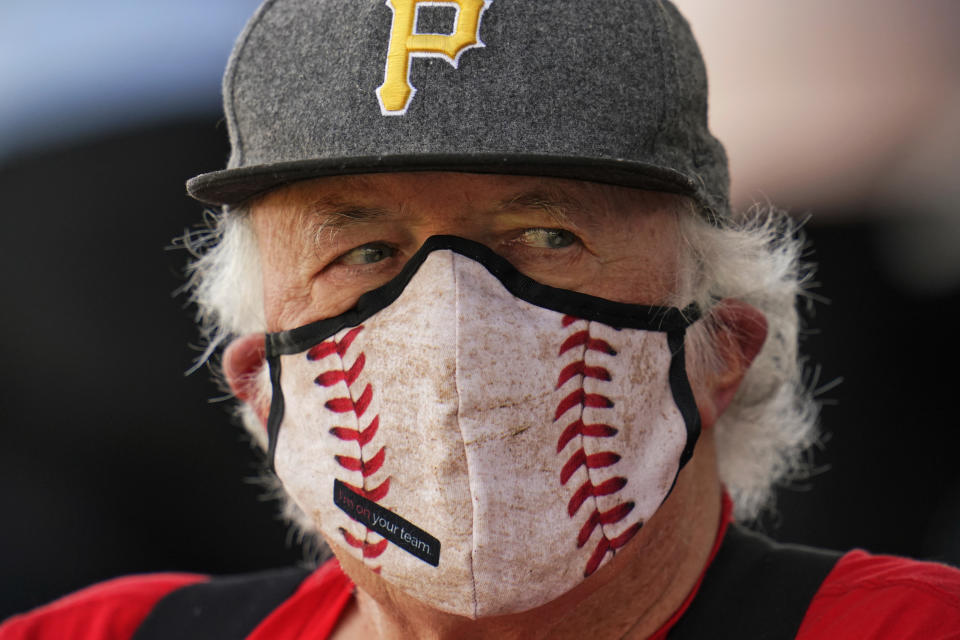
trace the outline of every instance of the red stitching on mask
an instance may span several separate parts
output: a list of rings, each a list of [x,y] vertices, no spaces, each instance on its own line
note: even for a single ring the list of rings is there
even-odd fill
[[[592,498],[614,495],[627,485],[626,477],[614,476],[594,485],[590,470],[610,467],[621,459],[620,455],[611,451],[603,451],[588,455],[582,445],[584,438],[611,438],[619,432],[616,427],[602,423],[585,424],[583,420],[583,408],[613,408],[614,402],[603,394],[586,392],[583,385],[586,378],[604,382],[613,379],[608,369],[598,366],[588,366],[584,358],[588,351],[595,351],[611,357],[618,353],[607,341],[590,336],[589,321],[587,327],[570,335],[562,342],[558,356],[576,348],[583,348],[580,359],[566,365],[560,373],[556,385],[557,391],[573,379],[577,386],[561,399],[555,411],[555,422],[570,411],[579,408],[575,419],[565,427],[557,441],[557,454],[561,453],[570,442],[578,439],[581,445],[569,457],[560,472],[560,482],[564,486],[581,467],[585,468],[587,479],[575,492],[568,503],[567,512],[572,519],[585,503]],[[637,522],[618,536],[608,538],[602,526],[615,524],[627,517],[634,507],[634,502],[623,502],[602,512],[594,499],[594,508],[580,529],[577,539],[577,548],[582,548],[589,540],[596,528],[600,526],[601,536],[584,569],[584,577],[588,577],[597,569],[608,552],[614,552],[628,542],[642,526]],[[561,323],[565,329],[580,319],[566,314]]]
[[[355,429],[351,429],[342,427],[332,427],[329,432],[336,437],[342,440],[357,440],[361,447],[369,443],[376,434],[379,427],[379,416],[375,416],[369,425],[364,429],[359,431]]]
[[[601,539],[596,548],[589,559],[584,572],[585,577],[591,575],[598,567],[603,558],[608,551],[615,551],[624,545],[639,531],[641,527],[640,523],[636,523],[620,535],[610,539],[605,537]]]
[[[381,447],[377,454],[369,460],[365,461],[359,458],[339,455],[334,457],[341,466],[351,471],[360,471],[365,479],[377,471],[382,467],[385,457],[385,447]]]
[[[307,351],[307,359],[311,361],[319,360],[335,354],[339,357],[339,368],[322,372],[313,380],[318,386],[329,387],[342,383],[347,386],[348,396],[332,398],[325,403],[325,408],[337,414],[353,413],[359,421],[365,414],[373,399],[373,387],[367,382],[358,396],[355,392],[354,385],[363,371],[366,363],[365,353],[360,352],[348,367],[345,359],[353,342],[364,327],[361,325],[350,330],[338,341],[334,339],[326,340]],[[375,502],[382,500],[389,492],[390,476],[374,487],[368,486],[367,479],[383,467],[386,455],[386,448],[382,445],[372,457],[368,457],[365,447],[373,440],[379,428],[379,415],[375,415],[365,428],[360,429],[340,426],[330,428],[329,433],[339,440],[358,443],[358,456],[334,455],[339,466],[351,472],[360,472],[363,482],[362,487],[343,482],[349,489]],[[368,541],[369,534],[375,533],[368,528],[363,540],[352,535],[345,528],[340,528],[341,534],[348,545],[361,551],[362,558],[375,559],[387,549],[388,541],[384,538],[375,543]],[[371,568],[379,574],[380,566]]]
[[[565,485],[574,472],[582,466],[584,466],[588,469],[595,469],[611,466],[620,460],[621,455],[608,451],[587,455],[582,447],[571,456],[563,467],[560,475],[561,483]]]
[[[585,424],[582,419],[579,419],[569,424],[559,438],[557,445],[557,453],[560,453],[570,441],[579,436],[596,437],[612,437],[619,433],[617,429],[609,425],[600,423],[589,424]]]
[[[362,416],[371,402],[373,393],[371,385],[367,384],[360,396],[355,400],[351,397],[344,397],[331,399],[325,403],[325,407],[334,412],[341,413],[354,412],[358,418]]]
[[[361,550],[362,556],[370,559],[379,557],[386,549],[388,545],[387,539],[383,539],[379,542],[375,543],[371,543],[357,538],[351,534],[344,528],[340,527],[339,530],[345,541],[349,545],[354,548]]]
[[[334,385],[338,382],[343,381],[349,386],[353,384],[365,365],[365,354],[361,353],[357,358],[353,365],[346,371],[337,370],[321,373],[315,380],[316,383],[325,387]]]
[[[605,408],[611,408],[615,405],[610,399],[605,396],[598,394],[587,394],[583,388],[578,388],[565,397],[559,404],[555,413],[555,421],[559,419],[562,415],[571,409],[577,407],[582,407]]]
[[[568,337],[561,345],[558,355],[562,355],[567,351],[576,347],[585,346],[586,350],[593,350],[605,353],[609,355],[616,355],[616,351],[604,340],[592,338],[588,329],[576,333]]]
[[[612,477],[598,485],[594,485],[588,481],[581,485],[568,504],[568,514],[572,517],[579,509],[588,498],[610,495],[622,489],[626,484],[626,479],[622,477]]]
[[[353,491],[363,496],[372,501],[377,502],[384,498],[388,494],[390,483],[390,477],[388,477],[379,485],[371,489],[367,489],[353,485],[353,484],[344,482],[345,485]]]
[[[577,544],[578,548],[584,546],[589,540],[594,530],[598,525],[613,524],[625,518],[635,506],[633,502],[620,503],[607,511],[602,511],[595,509],[590,515],[582,527],[578,535]],[[601,538],[606,539],[605,534]]]
[[[602,367],[595,367],[587,366],[583,360],[579,360],[571,363],[564,368],[559,375],[556,387],[558,389],[566,382],[574,376],[579,375],[589,378],[593,378],[605,381],[611,381],[611,376],[608,370]]]
[[[340,341],[328,340],[316,345],[307,352],[307,359],[311,361],[321,359],[336,352],[342,358],[351,345],[354,340],[364,327],[361,325],[348,331]]]

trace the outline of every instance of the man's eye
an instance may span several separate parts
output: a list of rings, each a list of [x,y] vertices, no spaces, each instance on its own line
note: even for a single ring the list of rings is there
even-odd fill
[[[380,243],[372,243],[357,247],[347,252],[334,261],[338,264],[351,266],[358,265],[363,265],[376,263],[394,256],[396,253],[396,249]]]
[[[531,228],[523,231],[521,238],[523,243],[533,247],[552,249],[561,249],[572,245],[577,241],[577,237],[572,233],[563,229],[541,228]]]

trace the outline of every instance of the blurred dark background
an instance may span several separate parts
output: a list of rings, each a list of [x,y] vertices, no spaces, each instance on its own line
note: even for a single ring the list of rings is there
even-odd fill
[[[226,574],[288,564],[303,556],[257,483],[259,459],[215,398],[221,394],[204,371],[184,376],[197,354],[191,308],[173,293],[183,282],[184,251],[168,249],[172,238],[199,222],[202,208],[183,194],[185,178],[223,166],[228,151],[218,103],[219,77],[231,43],[256,1],[128,3],[104,1],[84,5],[48,0],[0,7],[0,263],[2,274],[0,415],[5,445],[0,451],[0,619],[99,580],[126,573],[170,570]],[[906,22],[893,12],[878,26],[851,25],[868,42],[892,29],[923,51],[908,50],[924,67],[925,101],[910,84],[910,108],[890,115],[879,102],[868,117],[836,99],[795,127],[781,126],[776,152],[764,157],[769,140],[748,126],[756,112],[774,122],[779,111],[776,86],[742,60],[759,55],[714,20],[710,4],[678,1],[700,36],[714,82],[714,127],[730,150],[739,206],[764,197],[809,219],[810,258],[818,264],[815,308],[802,345],[822,388],[825,445],[812,453],[817,476],[779,492],[778,509],[759,525],[782,540],[960,562],[960,430],[954,409],[960,341],[960,219],[957,215],[960,128],[956,58],[945,56],[939,28]],[[848,101],[919,81],[909,73],[878,87],[870,83]],[[813,148],[805,131],[844,131],[844,137]],[[849,38],[836,25],[820,46],[845,51]],[[958,10],[931,1],[956,33]],[[786,19],[771,8],[760,31],[766,34]],[[811,63],[802,55],[779,61],[783,65]],[[836,67],[843,76],[858,63],[847,60]],[[741,99],[751,77],[755,83],[749,102]],[[841,86],[826,72],[825,84]]]

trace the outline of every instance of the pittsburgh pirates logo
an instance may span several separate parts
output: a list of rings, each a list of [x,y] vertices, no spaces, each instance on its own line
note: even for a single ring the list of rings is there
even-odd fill
[[[410,64],[413,57],[438,57],[447,60],[454,68],[458,68],[459,58],[469,48],[485,46],[479,39],[479,30],[482,14],[492,0],[386,0],[386,4],[394,12],[386,64],[384,82],[376,91],[383,115],[404,115],[416,91],[409,81]],[[455,28],[451,35],[423,34],[415,32],[418,8],[426,6],[452,6],[456,9]]]

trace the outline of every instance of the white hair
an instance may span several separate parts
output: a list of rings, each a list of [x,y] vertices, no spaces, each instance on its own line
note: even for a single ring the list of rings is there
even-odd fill
[[[711,224],[686,199],[679,215],[681,270],[675,298],[667,302],[680,307],[695,301],[706,317],[691,327],[688,342],[693,371],[718,365],[713,337],[722,328],[721,316],[709,313],[723,299],[735,298],[763,312],[768,324],[768,338],[748,371],[734,399],[715,425],[719,473],[735,504],[735,517],[740,520],[755,518],[764,507],[771,506],[774,485],[804,476],[803,453],[816,439],[817,406],[803,380],[802,366],[798,358],[799,319],[796,305],[808,275],[800,260],[802,245],[796,222],[779,210],[757,208],[722,224]],[[197,318],[206,347],[197,363],[202,363],[222,345],[242,334],[265,331],[261,266],[255,235],[246,209],[235,208],[220,214],[209,213],[204,230],[188,233],[183,241],[194,257],[188,268],[187,288],[197,306]],[[242,402],[237,412],[255,441],[264,449],[267,441],[261,421]],[[285,515],[309,535],[316,526],[289,500],[285,500]],[[257,376],[264,394],[270,393],[266,368]],[[272,486],[282,496],[278,483]]]
[[[765,315],[768,335],[760,352],[756,355],[730,405],[717,419],[715,434],[719,475],[734,501],[737,520],[752,520],[773,503],[773,489],[777,484],[807,477],[809,473],[804,454],[817,439],[818,406],[808,386],[797,346],[801,327],[797,305],[805,300],[805,288],[812,274],[812,267],[801,260],[804,241],[797,222],[783,212],[770,208],[755,207],[745,214],[719,224],[711,224],[701,215],[681,215],[679,219],[681,246],[681,281],[673,304],[695,302],[706,317],[689,328],[688,344],[693,360],[691,371],[705,371],[718,366],[715,335],[724,330],[722,314],[709,313],[724,299],[737,299],[754,307]]]
[[[190,371],[195,371],[212,357],[220,348],[238,336],[266,331],[262,273],[259,249],[247,208],[226,209],[221,213],[206,211],[202,228],[189,231],[178,242],[193,256],[187,267],[188,280],[183,290],[188,292],[196,307],[196,318],[205,348]],[[282,507],[282,516],[296,527],[295,534],[308,553],[313,553],[319,561],[330,554],[316,532],[315,524],[285,493],[279,480],[272,474],[266,474],[258,479],[271,497],[278,499]],[[263,424],[249,403],[237,402],[234,406],[235,415],[261,452],[266,452],[268,441]],[[255,375],[257,395],[268,399],[272,393],[268,369],[264,364]],[[215,364],[212,368],[214,377],[224,391],[230,391],[219,368]]]

